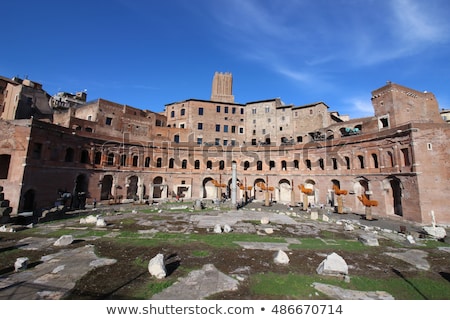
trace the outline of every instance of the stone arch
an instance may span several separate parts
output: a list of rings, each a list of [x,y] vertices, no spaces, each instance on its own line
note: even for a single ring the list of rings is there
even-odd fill
[[[387,215],[394,215],[403,216],[402,197],[402,191],[404,188],[402,183],[400,179],[394,176],[389,176],[384,179],[382,183],[385,194],[385,199],[386,211]]]
[[[100,200],[109,200],[114,196],[112,196],[113,176],[111,175],[105,175],[102,180],[101,183],[101,189]]]
[[[360,196],[364,194],[369,198],[370,198],[369,181],[367,178],[361,176],[356,178],[353,185],[353,189],[355,197],[355,211],[361,213],[365,213],[365,208],[364,206],[358,198],[358,196]]]
[[[218,188],[214,185],[213,180],[215,180],[211,177],[207,177],[205,178],[204,178],[202,183],[203,189],[203,193],[202,197],[208,199],[215,199],[219,198],[219,193]]]
[[[166,184],[164,184],[164,179],[160,176],[156,176],[153,180],[152,185],[153,183],[153,198],[167,198],[167,191],[168,189]]]
[[[126,183],[127,188],[126,193],[127,200],[128,199],[133,199],[134,201],[139,200],[138,189],[139,176],[133,175],[129,177],[128,176]]]
[[[291,193],[292,187],[290,181],[286,179],[281,179],[278,183],[278,190],[277,194],[276,199],[282,203],[290,203],[291,199]]]
[[[76,177],[72,199],[72,203],[71,207],[77,209],[84,209],[86,204],[86,199],[88,196],[88,179],[86,175],[84,174],[80,174]]]
[[[253,189],[253,198],[256,200],[263,200],[265,199],[264,192],[261,188],[258,187],[258,183],[261,182],[265,184],[266,183],[265,179],[261,178],[258,178],[254,180],[252,191]]]
[[[308,195],[308,203],[312,205],[315,205],[316,203],[316,199],[318,199],[319,193],[319,192],[316,187],[316,182],[312,179],[306,179],[304,183],[304,187],[307,189],[312,189],[313,191],[311,195]]]
[[[340,181],[336,179],[332,179],[331,182],[331,187],[332,188],[328,189],[327,198],[327,202],[330,206],[334,207],[336,202],[336,195],[333,188],[335,185],[339,190],[340,188]]]

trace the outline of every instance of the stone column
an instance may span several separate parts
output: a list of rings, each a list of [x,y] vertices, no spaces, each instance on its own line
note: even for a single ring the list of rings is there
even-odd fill
[[[231,196],[232,206],[235,207],[236,207],[236,196],[237,178],[237,174],[236,170],[237,166],[235,162],[233,162],[232,165],[232,177],[231,192]]]

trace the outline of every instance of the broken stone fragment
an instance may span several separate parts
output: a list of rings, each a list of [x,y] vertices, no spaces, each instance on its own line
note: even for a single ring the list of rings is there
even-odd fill
[[[73,236],[71,235],[64,235],[59,238],[59,239],[54,242],[54,246],[65,246],[70,245],[73,241]]]
[[[376,236],[371,234],[363,234],[359,236],[358,240],[363,244],[367,246],[379,246],[379,244],[378,240]]]
[[[16,272],[17,272],[21,270],[25,270],[27,267],[29,259],[28,257],[20,257],[16,259],[14,266]]]
[[[328,255],[325,260],[322,261],[316,270],[318,274],[327,275],[338,276],[347,275],[348,273],[348,266],[344,259],[336,253],[331,253],[333,254]]]
[[[279,250],[275,253],[274,258],[274,263],[282,265],[288,265],[290,260],[287,254],[284,251],[280,250]]]
[[[437,239],[442,239],[446,237],[446,230],[442,227],[435,227],[431,226],[433,227],[423,227],[423,229],[426,233],[428,235]]]
[[[166,277],[167,274],[164,262],[164,255],[162,254],[158,254],[150,260],[148,266],[148,270],[151,275],[158,279],[162,279]]]
[[[217,223],[214,227],[214,233],[222,233],[222,229],[220,225],[218,224]]]

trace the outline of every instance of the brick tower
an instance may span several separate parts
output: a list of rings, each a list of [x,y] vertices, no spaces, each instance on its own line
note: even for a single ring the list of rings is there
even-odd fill
[[[215,72],[212,84],[212,88],[211,99],[213,101],[225,102],[234,103],[234,97],[232,94],[232,73],[227,73]]]

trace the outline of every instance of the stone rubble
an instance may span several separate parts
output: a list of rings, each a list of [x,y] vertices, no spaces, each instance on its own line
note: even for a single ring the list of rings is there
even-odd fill
[[[274,258],[274,263],[280,265],[285,265],[289,264],[290,259],[289,258],[287,254],[284,251],[280,250],[279,250],[275,253]]]
[[[164,255],[160,253],[159,253],[149,261],[148,268],[149,273],[154,277],[158,279],[162,279],[166,277],[167,273],[165,266],[164,259]]]
[[[71,244],[74,240],[72,235],[64,235],[55,241],[53,245],[56,246],[67,246]]]
[[[339,276],[343,276],[348,274],[348,266],[344,259],[340,256],[337,254],[333,252],[324,259],[317,268],[316,271],[318,274],[322,275]]]

